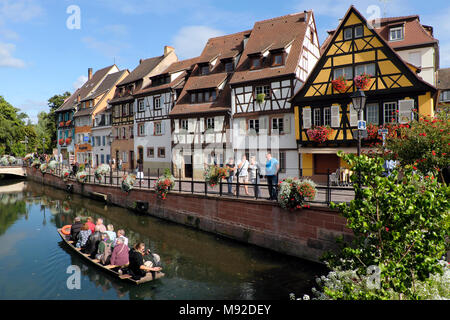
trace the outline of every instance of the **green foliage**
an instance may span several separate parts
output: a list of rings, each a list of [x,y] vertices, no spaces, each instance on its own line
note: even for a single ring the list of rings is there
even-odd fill
[[[383,177],[383,159],[339,153],[339,155],[348,163],[354,172],[361,172],[361,187],[357,184],[358,174],[351,177],[354,184],[356,198],[348,204],[332,204],[332,208],[337,208],[347,220],[347,227],[354,231],[353,245],[344,245],[340,253],[327,255],[326,258],[331,268],[339,268],[343,270],[354,270],[358,276],[367,275],[368,266],[377,266],[381,270],[380,279],[380,289],[366,297],[356,294],[351,297],[352,287],[345,287],[348,296],[355,299],[366,298],[388,298],[392,296],[390,290],[413,299],[418,298],[416,286],[417,281],[424,281],[434,274],[442,274],[442,269],[439,264],[439,259],[446,253],[448,246],[446,239],[449,235],[448,223],[450,208],[450,188],[437,182],[434,177],[424,177],[413,174],[411,166],[404,167],[401,173],[395,170],[389,177]]]
[[[260,104],[264,102],[265,100],[265,94],[263,93],[259,93],[261,94],[257,94],[256,97],[256,101]]]

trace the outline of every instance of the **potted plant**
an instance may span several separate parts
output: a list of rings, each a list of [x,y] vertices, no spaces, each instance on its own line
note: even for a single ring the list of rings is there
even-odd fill
[[[354,78],[354,82],[356,87],[362,90],[363,90],[367,89],[369,82],[370,84],[371,75],[364,73]]]
[[[108,175],[110,173],[111,169],[109,165],[107,164],[101,164],[94,172],[95,178],[99,181],[101,182],[104,176]]]
[[[36,159],[32,162],[31,167],[33,167],[34,169],[38,169],[40,167],[41,163],[39,159]]]
[[[121,186],[122,191],[128,192],[132,190],[136,181],[136,176],[133,174],[126,174],[122,177],[122,181]]]
[[[225,179],[229,174],[228,169],[223,167],[220,167],[216,165],[211,165],[206,168],[206,169],[204,173],[205,181],[212,187],[213,187],[219,183],[220,183],[221,179]]]
[[[314,200],[316,193],[316,184],[312,181],[308,179],[300,180],[297,178],[286,178],[279,183],[278,186],[279,191],[278,196],[278,202],[281,207],[292,212],[299,209],[305,207],[305,200]]]
[[[175,186],[175,179],[171,173],[170,170],[166,170],[163,176],[159,177],[155,184],[155,190],[157,194],[157,196],[163,200],[165,200],[170,189],[174,188]]]
[[[46,173],[48,165],[47,163],[42,163],[40,166],[40,171],[44,174]]]
[[[53,160],[49,162],[47,167],[48,169],[48,171],[49,169],[51,173],[55,170],[58,164],[58,162],[54,160]]]
[[[61,175],[61,177],[65,182],[68,181],[69,177],[71,173],[71,170],[67,169],[64,169]]]
[[[345,93],[349,87],[347,84],[346,79],[342,76],[341,76],[334,80],[332,80],[332,85],[334,90],[338,91],[340,93]]]
[[[327,141],[330,135],[333,131],[329,126],[318,126],[307,130],[307,134],[310,140],[320,143]]]
[[[87,178],[88,176],[87,172],[83,171],[81,171],[77,173],[76,178],[79,183],[85,183],[87,182]]]
[[[265,99],[265,93],[260,93],[256,95],[256,100],[258,104],[260,104],[264,103]]]

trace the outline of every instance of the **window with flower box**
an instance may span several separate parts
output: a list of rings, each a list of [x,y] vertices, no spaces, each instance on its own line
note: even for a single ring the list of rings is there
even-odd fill
[[[388,103],[384,103],[383,107],[384,111],[384,123],[395,123],[398,121],[397,112],[397,103],[395,102],[386,102]]]

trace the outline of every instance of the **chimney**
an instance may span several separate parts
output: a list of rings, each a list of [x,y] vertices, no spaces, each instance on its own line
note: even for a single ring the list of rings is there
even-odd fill
[[[88,68],[88,80],[91,80],[92,76],[93,69],[92,68]]]
[[[304,9],[305,22],[308,22],[308,12],[305,10]]]
[[[79,93],[77,97],[77,102],[80,103],[81,98]]]
[[[164,49],[164,56],[167,56],[169,53],[174,51],[175,49],[173,47],[169,46],[165,46]]]
[[[143,61],[143,59],[140,59],[139,62],[140,65]]]

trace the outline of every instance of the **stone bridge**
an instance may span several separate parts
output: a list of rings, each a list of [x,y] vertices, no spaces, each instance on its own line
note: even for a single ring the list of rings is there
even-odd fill
[[[0,175],[12,175],[24,177],[26,176],[26,168],[20,165],[16,166],[0,166]]]

